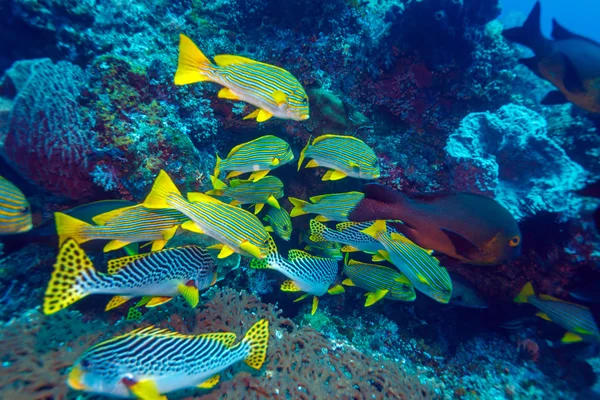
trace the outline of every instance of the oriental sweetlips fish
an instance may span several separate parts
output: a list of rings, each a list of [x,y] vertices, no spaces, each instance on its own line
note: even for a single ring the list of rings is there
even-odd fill
[[[19,188],[6,179],[0,176],[0,235],[22,233],[30,231],[33,228],[31,211],[29,203]]]
[[[329,168],[322,179],[323,181],[343,179],[348,176],[363,179],[377,179],[380,175],[380,168],[378,159],[373,150],[361,140],[351,136],[344,136],[327,134],[315,138],[311,145],[310,140],[300,154],[298,164],[299,171],[305,158],[312,158],[306,165],[306,168],[312,168],[321,166]]]
[[[345,292],[343,286],[339,285],[332,286],[335,281],[338,270],[338,264],[336,259],[316,257],[300,250],[289,250],[287,260],[278,253],[275,243],[271,239],[270,244],[271,250],[267,258],[262,260],[255,259],[251,261],[250,267],[257,269],[265,269],[265,268],[277,270],[290,279],[283,282],[280,289],[285,292],[302,292],[306,293],[294,301],[300,301],[313,294],[313,301],[311,313],[314,314],[318,307],[318,296],[322,296],[326,293],[333,294],[337,294]]]
[[[343,272],[348,278],[341,283],[347,286],[356,286],[368,291],[366,295],[365,307],[369,307],[384,298],[391,300],[408,301],[414,301],[417,296],[410,281],[396,269],[380,265],[364,263],[353,260],[348,260],[346,256]]]
[[[206,251],[197,246],[187,246],[167,249],[151,253],[113,259],[108,262],[108,273],[105,274],[97,271],[86,254],[73,239],[69,239],[61,247],[45,295],[43,307],[44,314],[53,314],[89,295],[98,294],[111,294],[116,295],[109,301],[105,311],[119,306],[133,297],[147,296],[146,307],[152,307],[167,302],[179,294],[194,308],[199,302],[199,291],[208,288],[216,281],[216,267],[213,259]]]
[[[590,112],[600,113],[600,44],[592,40],[569,31],[553,19],[552,36],[554,40],[547,39],[543,36],[540,26],[541,6],[538,0],[523,26],[504,30],[502,34],[507,39],[530,48],[536,55],[532,57],[519,60],[538,76],[552,83],[558,90],[550,92],[540,103],[547,105],[560,104],[570,102]]]
[[[229,179],[246,173],[251,172],[249,180],[257,181],[261,179],[265,176],[272,170],[293,160],[294,156],[289,144],[276,136],[267,135],[234,147],[229,153],[226,159],[220,159],[218,155],[216,157],[216,164],[214,172],[214,177],[218,178],[221,171],[230,171],[226,178]]]
[[[600,332],[592,314],[588,308],[577,304],[564,301],[545,294],[536,295],[534,291],[531,283],[527,283],[523,288],[514,301],[518,303],[528,303],[540,310],[536,315],[544,319],[555,323],[567,330],[567,332],[562,339],[562,343],[570,343],[583,341],[594,342],[600,342]]]
[[[254,214],[258,214],[262,209],[266,203],[279,210],[280,206],[278,201],[283,195],[283,183],[279,178],[272,176],[266,176],[258,181],[234,179],[230,181],[230,187],[215,177],[211,177],[211,181],[214,189],[206,192],[207,195],[216,196],[224,196],[233,199],[230,203],[231,205],[248,204],[255,204]]]
[[[242,360],[253,369],[260,369],[265,361],[269,335],[268,321],[264,319],[254,324],[239,343],[235,344],[236,334],[232,332],[219,332],[194,335],[186,335],[152,326],[137,329],[128,333],[94,345],[83,353],[71,368],[67,382],[72,389],[115,397],[149,400],[167,400],[161,394],[194,387],[209,389],[218,384],[221,371]]]
[[[241,208],[227,204],[202,193],[188,193],[188,201],[183,196],[165,171],[161,170],[149,194],[143,203],[146,208],[167,209],[174,209],[186,215],[191,220],[181,224],[182,228],[194,232],[208,235],[222,244],[215,246],[222,249],[217,258],[224,258],[236,252],[242,255],[260,258],[265,258],[269,250],[268,241],[270,237],[260,220],[252,213]]]
[[[364,194],[360,192],[348,192],[341,193],[322,195],[310,197],[310,203],[293,197],[287,197],[294,207],[291,211],[290,216],[294,217],[307,214],[319,214],[315,219],[320,222],[331,221],[348,221],[348,217],[350,213],[364,197]]]
[[[292,232],[292,222],[289,213],[282,207],[278,208],[270,207],[267,213],[263,219],[264,221],[269,223],[269,226],[266,227],[266,231],[273,232],[276,234],[282,239],[286,241],[290,240]]]
[[[360,251],[373,254],[377,253],[381,250],[385,250],[382,244],[376,239],[366,234],[362,231],[372,225],[372,222],[346,222],[338,223],[335,230],[329,228],[315,219],[310,221],[310,240],[314,242],[326,242],[328,241],[340,243],[346,245],[341,248],[342,252],[351,252]],[[397,233],[396,231],[388,227],[390,233]]]
[[[377,184],[366,184],[363,189],[365,197],[352,211],[349,216],[350,221],[399,220],[403,223],[390,223],[394,228],[419,246],[442,253],[468,264],[483,265],[498,265],[509,261],[519,256],[521,251],[521,234],[516,221],[508,210],[491,198],[468,193],[413,193],[405,194]]]
[[[416,289],[437,301],[444,304],[448,303],[451,297],[452,289],[452,282],[446,269],[440,265],[438,260],[430,254],[433,253],[424,249],[415,244],[405,237],[397,233],[389,233],[387,229],[385,221],[380,220],[374,222],[371,227],[367,228],[363,232],[379,240],[385,248],[385,251],[380,251],[381,255],[400,270],[408,279]]]
[[[309,119],[309,99],[300,82],[285,69],[239,56],[233,55],[220,55],[214,56],[214,65],[186,35],[180,35],[179,56],[178,68],[173,82],[177,85],[182,85],[205,81],[211,81],[224,86],[218,93],[219,98],[244,101],[259,108],[248,115],[244,119],[256,118],[256,122],[262,122],[274,117],[301,121]]]
[[[110,240],[104,247],[105,252],[116,250],[126,246],[131,243],[144,242],[152,242],[152,251],[161,250],[176,233],[179,225],[190,219],[183,214],[176,210],[161,209],[157,210],[150,209],[141,205],[136,205],[107,212],[92,218],[97,225],[93,225],[61,212],[55,212],[56,231],[59,237],[59,246],[69,238],[76,240],[80,244],[93,240]]]

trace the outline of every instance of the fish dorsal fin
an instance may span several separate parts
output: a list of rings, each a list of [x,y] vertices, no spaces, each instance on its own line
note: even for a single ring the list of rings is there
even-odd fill
[[[321,259],[321,257],[317,257],[310,254],[304,251],[296,249],[294,249],[288,251],[288,261],[292,263],[298,260],[303,259]]]
[[[137,207],[143,207],[140,205],[133,205],[135,206],[125,207],[121,208],[103,213],[93,217],[92,220],[95,224],[100,225],[104,225],[111,220],[116,217],[127,211]]]
[[[160,337],[179,338],[183,338],[188,339],[196,337],[196,335],[187,335],[176,332],[165,328],[161,328],[156,326],[151,325],[143,328],[139,328],[128,333],[123,336],[147,336]]]
[[[232,347],[236,339],[236,334],[232,332],[218,332],[216,333],[211,333],[201,334],[197,337],[202,338],[216,341],[222,344],[228,348]]]
[[[203,193],[197,192],[188,192],[187,197],[188,201],[192,202],[203,203],[207,203],[226,204],[221,201]]]
[[[336,223],[335,229],[336,227],[336,230],[340,231],[340,232],[358,225],[356,222],[341,222],[337,224]]]
[[[126,256],[114,259],[108,261],[107,270],[108,274],[112,275],[120,271],[124,267],[132,262],[145,257],[149,254],[137,254],[139,255]]]
[[[599,45],[599,43],[593,40],[583,36],[574,33],[570,31],[558,23],[556,19],[552,19],[552,30],[551,35],[553,39],[557,40],[561,40],[578,39],[595,44],[595,45]]]
[[[214,62],[219,66],[224,66],[238,64],[263,64],[249,58],[244,57],[235,55],[223,54],[221,55],[217,55],[213,57]]]
[[[361,140],[351,136],[346,136],[331,134],[324,134],[326,135],[321,135],[315,138],[312,143],[313,146],[322,141],[332,138],[340,138],[358,141],[362,143],[363,143]]]
[[[565,304],[567,304],[587,310],[588,308],[580,304],[575,303],[563,300],[546,294],[541,294],[537,296],[542,300],[547,301],[559,302]]]

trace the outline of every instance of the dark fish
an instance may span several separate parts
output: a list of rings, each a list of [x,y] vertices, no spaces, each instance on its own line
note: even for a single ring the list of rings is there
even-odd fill
[[[580,196],[587,197],[600,198],[600,180],[591,183],[587,185],[583,188],[574,192]],[[600,207],[598,207],[592,215],[596,228],[596,229],[600,231]]]
[[[552,36],[554,40],[547,39],[541,34],[540,23],[541,8],[538,0],[523,26],[504,30],[503,35],[506,39],[528,47],[535,53],[534,57],[519,60],[538,76],[552,83],[558,90],[551,92],[540,102],[545,105],[563,104],[570,102],[590,112],[600,113],[600,44],[594,41],[571,32],[553,20]]]
[[[449,273],[452,283],[452,293],[450,303],[451,304],[463,307],[481,309],[488,308],[488,304],[479,294],[475,286],[470,282],[460,275],[455,273]]]
[[[519,257],[521,250],[521,234],[518,226],[511,213],[494,200],[483,196],[466,193],[417,193],[405,194],[377,184],[366,184],[363,189],[365,196],[351,212],[348,218],[352,221],[387,220],[400,220],[404,223],[389,223],[397,230],[419,246],[450,256],[468,264],[483,265],[498,265]]]

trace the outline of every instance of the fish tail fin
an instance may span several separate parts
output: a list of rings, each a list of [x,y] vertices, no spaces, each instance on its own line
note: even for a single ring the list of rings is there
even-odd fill
[[[288,199],[292,204],[294,206],[290,213],[290,217],[294,217],[306,214],[308,213],[304,210],[304,206],[309,203],[308,202],[303,200],[292,197],[288,197]]]
[[[377,220],[369,227],[361,231],[361,232],[366,234],[376,239],[380,232],[386,233],[387,231],[386,221],[384,220]]]
[[[531,282],[527,282],[521,290],[519,294],[514,298],[514,301],[518,303],[527,303],[529,298],[530,297],[535,295],[535,293],[532,285]]]
[[[44,296],[43,309],[44,314],[48,315],[53,314],[65,308],[90,294],[89,283],[97,281],[97,273],[91,261],[83,250],[74,239],[67,239],[60,248],[49,283]]]
[[[216,158],[216,162],[213,174],[214,177],[218,178],[220,174],[221,170],[220,172],[222,161],[222,160],[217,153]]]
[[[323,242],[327,241],[324,237],[324,233],[327,229],[327,226],[320,222],[315,219],[311,219],[309,224],[310,232],[310,240],[314,242]]]
[[[268,345],[269,333],[269,324],[267,319],[262,319],[256,323],[251,327],[243,338],[242,343],[248,345],[250,349],[248,354],[244,361],[249,366],[257,370],[261,368],[266,358],[266,354]]]
[[[170,209],[174,208],[170,203],[169,199],[171,196],[183,198],[179,190],[175,185],[167,173],[163,170],[161,170],[158,175],[154,183],[150,192],[142,204],[144,207],[152,209]]]
[[[305,153],[309,147],[310,146],[311,138],[313,137],[309,137],[309,139],[307,143],[299,155],[298,166],[297,170],[299,171],[303,162],[305,157]]]
[[[213,188],[212,190],[206,192],[205,194],[210,195],[216,195],[218,196],[223,195],[224,191],[227,187],[228,186],[214,175],[210,177]]]
[[[537,54],[537,50],[541,48],[546,40],[543,36],[540,23],[541,11],[540,1],[538,1],[521,27],[517,27],[504,30],[501,34],[508,40],[523,45],[530,48]]]
[[[60,212],[56,212],[54,215],[57,233],[59,240],[59,246],[63,244],[68,238],[74,239],[78,244],[84,243],[90,240],[83,232],[85,228],[94,226],[86,222]]]
[[[206,72],[210,72],[214,67],[210,61],[193,42],[190,38],[180,33],[178,67],[174,79],[174,83],[177,85],[184,85],[198,82],[211,80]]]

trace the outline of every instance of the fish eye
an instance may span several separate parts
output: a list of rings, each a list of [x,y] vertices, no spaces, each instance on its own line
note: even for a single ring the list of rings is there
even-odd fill
[[[29,208],[24,206],[18,209],[18,211],[19,213],[24,214],[28,212],[29,210]]]
[[[514,247],[518,246],[520,244],[521,240],[519,236],[515,236],[511,238],[509,242],[509,246]]]
[[[81,361],[80,364],[83,369],[89,369],[91,366],[91,362],[89,360],[85,359]]]
[[[308,97],[304,97],[302,100],[302,101],[305,106],[308,102]]]

